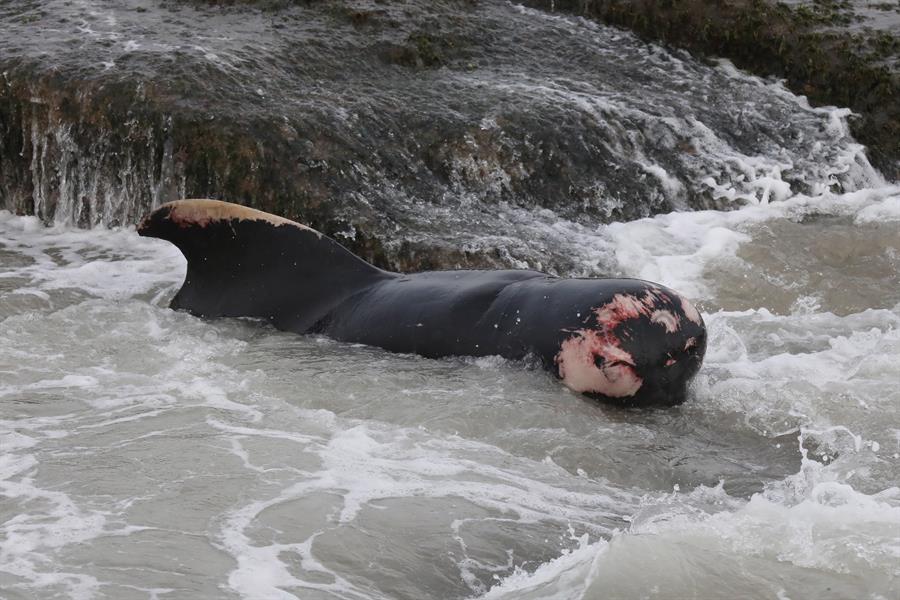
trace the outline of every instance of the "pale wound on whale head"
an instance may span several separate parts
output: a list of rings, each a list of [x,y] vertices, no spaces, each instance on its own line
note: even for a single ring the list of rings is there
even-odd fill
[[[640,295],[624,293],[617,294],[606,304],[594,309],[598,322],[613,326],[625,320],[641,317],[648,317],[652,323],[660,324],[670,333],[677,331],[682,323],[679,315],[665,308],[672,300],[668,294],[657,288],[650,288]]]
[[[577,330],[573,336],[563,341],[556,359],[559,375],[565,385],[576,392],[598,393],[608,397],[621,398],[632,396],[639,390],[643,382],[636,372],[632,356],[617,345],[617,341],[608,334],[591,330]]]
[[[665,292],[658,288],[651,288],[639,295],[627,294],[616,294],[610,302],[594,310],[598,321],[612,326],[624,320],[644,316],[649,318],[651,322],[663,326],[669,334],[679,330],[682,325],[682,317],[698,325],[702,325],[702,319],[698,310],[685,298],[671,292]],[[666,306],[673,307],[675,311],[665,308]],[[681,310],[679,315],[677,310],[679,306]]]
[[[284,226],[291,226],[314,233],[321,237],[321,233],[309,227],[288,219],[245,206],[212,199],[187,199],[170,202],[161,207],[170,209],[168,218],[180,227],[189,227],[193,226],[206,227],[209,223],[226,220],[249,221],[265,221],[277,227]]]
[[[649,290],[644,295],[640,297],[630,294],[616,294],[611,301],[604,305],[593,310],[595,311],[599,323],[618,322],[627,319],[640,317],[640,315],[649,315],[653,308],[653,299]]]
[[[702,319],[699,312],[693,305],[693,304],[686,299],[682,297],[681,300],[681,306],[686,318],[696,324],[701,325],[702,323]]]
[[[679,329],[680,323],[679,317],[668,310],[664,310],[660,309],[653,312],[650,317],[651,322],[663,325],[668,333],[674,333]]]
[[[643,385],[643,379],[638,374],[634,357],[621,347],[620,340],[614,333],[621,323],[635,319],[644,319],[650,323],[664,328],[667,334],[675,334],[682,328],[684,319],[699,324],[703,323],[699,313],[688,301],[676,294],[656,287],[650,287],[641,293],[617,293],[605,304],[593,309],[598,329],[582,329],[570,332],[574,334],[563,341],[555,358],[559,376],[568,387],[578,392],[598,393],[612,398],[624,398],[635,395]],[[670,355],[663,365],[669,367],[677,362]],[[685,346],[685,351],[697,341],[691,337]]]

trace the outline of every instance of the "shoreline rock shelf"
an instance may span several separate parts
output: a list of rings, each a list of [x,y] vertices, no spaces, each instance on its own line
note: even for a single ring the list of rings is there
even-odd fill
[[[858,115],[849,120],[855,138],[868,147],[870,159],[890,179],[900,179],[900,3],[857,0],[799,0],[787,3],[756,0],[524,0],[525,5],[547,10],[575,14],[632,31],[647,40],[686,50],[701,56],[728,58],[738,67],[758,75],[784,78],[788,87],[796,93],[807,97],[813,105],[831,105],[850,108]]]
[[[528,266],[553,273],[593,274],[568,251],[553,251],[542,230],[564,222],[589,232],[600,223],[631,220],[674,210],[721,209],[824,188],[853,189],[863,185],[873,170],[839,123],[835,129],[828,113],[799,106],[794,96],[754,78],[661,49],[621,30],[494,1],[443,0],[282,2],[176,2],[157,0],[108,0],[89,10],[64,0],[25,0],[0,6],[0,23],[8,34],[0,40],[0,208],[83,227],[131,224],[152,207],[182,197],[211,197],[238,202],[301,221],[332,236],[370,262],[394,270]],[[583,14],[593,3],[554,3],[553,7]],[[888,132],[896,105],[885,106]]]

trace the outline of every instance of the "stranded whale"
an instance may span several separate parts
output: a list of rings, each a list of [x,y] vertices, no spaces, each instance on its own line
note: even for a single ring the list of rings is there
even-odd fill
[[[147,216],[137,229],[140,235],[165,239],[179,248],[188,261],[186,279],[170,306],[203,317],[254,317],[268,320],[279,329],[301,333],[322,333],[339,340],[379,346],[393,352],[416,353],[427,357],[499,355],[513,360],[534,356],[570,389],[598,398],[628,405],[677,404],[685,399],[687,384],[699,369],[706,347],[706,329],[697,308],[675,292],[660,285],[635,279],[564,279],[529,270],[461,270],[401,274],[381,270],[360,259],[332,239],[299,223],[243,206],[214,200],[181,200],[164,205]]]

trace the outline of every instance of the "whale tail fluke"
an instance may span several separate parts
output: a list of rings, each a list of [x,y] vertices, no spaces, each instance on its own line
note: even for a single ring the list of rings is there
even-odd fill
[[[270,320],[280,329],[299,332],[313,331],[336,303],[392,275],[363,261],[332,239],[308,227],[281,217],[239,205],[215,200],[180,200],[163,205],[145,218],[137,228],[140,235],[167,240],[177,246],[188,261],[186,280],[170,306],[204,317],[252,317]]]

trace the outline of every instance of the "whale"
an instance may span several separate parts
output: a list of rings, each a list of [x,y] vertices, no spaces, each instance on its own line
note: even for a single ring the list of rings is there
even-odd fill
[[[638,279],[618,278],[565,278],[525,269],[491,270],[453,270],[401,273],[381,269],[359,258],[335,240],[303,224],[242,205],[207,198],[172,201],[149,213],[137,227],[138,234],[174,243],[188,261],[185,279],[169,306],[206,319],[241,317],[264,320],[281,331],[325,335],[340,341],[376,346],[392,352],[417,354],[429,358],[496,355],[514,361],[535,362],[576,393],[607,402],[628,406],[673,406],[686,401],[689,383],[700,368],[706,349],[707,333],[701,314],[689,300],[663,285]]]

